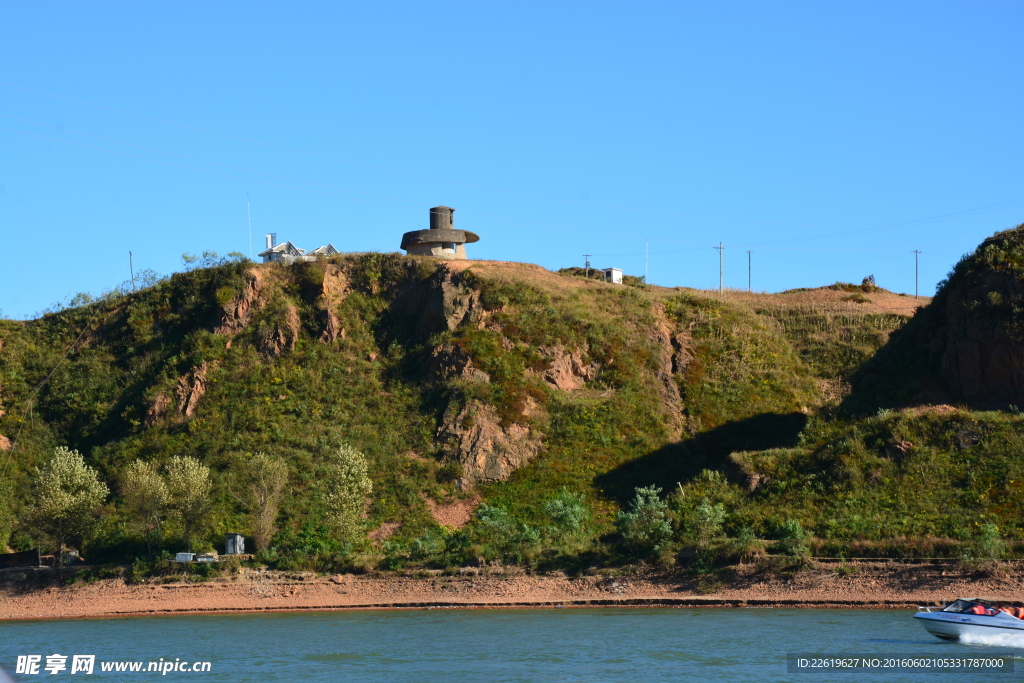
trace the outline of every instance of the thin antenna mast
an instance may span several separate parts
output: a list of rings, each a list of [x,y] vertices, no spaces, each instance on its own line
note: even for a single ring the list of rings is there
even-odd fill
[[[645,270],[644,283],[649,285],[649,239],[645,243]]]
[[[752,291],[751,290],[752,257],[751,258],[752,251],[748,250],[748,292]]]
[[[249,257],[252,261],[252,242],[251,219],[251,214],[249,194],[247,191],[247,213],[248,223],[249,245]]]
[[[129,251],[130,263],[130,269],[132,285],[132,291],[134,295],[136,291],[133,268],[133,256],[131,251]]]
[[[915,255],[915,298],[919,298],[918,292],[919,270],[919,266],[918,262],[920,251],[918,250],[912,250]]]
[[[723,260],[724,246],[722,242],[720,242],[719,247],[712,247],[719,251],[720,263],[719,293],[722,293],[724,289],[723,270]]]

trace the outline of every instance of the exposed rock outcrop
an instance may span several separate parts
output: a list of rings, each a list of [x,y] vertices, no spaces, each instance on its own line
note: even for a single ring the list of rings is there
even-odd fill
[[[261,354],[269,358],[277,358],[287,351],[293,351],[300,335],[301,323],[297,309],[294,305],[287,305],[283,313],[274,320],[261,325],[256,334],[256,347]]]
[[[463,347],[455,344],[447,343],[438,347],[432,352],[430,362],[430,374],[434,377],[440,379],[456,378],[466,380],[486,383],[490,381],[488,373],[475,366],[469,355]]]
[[[190,417],[195,411],[199,401],[207,391],[209,364],[204,362],[179,379],[176,388],[176,393],[178,400],[178,410],[184,417]]]
[[[4,435],[0,434],[0,451],[7,451],[11,449],[12,443],[10,439]]]
[[[455,330],[461,326],[471,323],[481,318],[480,291],[470,286],[466,273],[453,271],[442,263],[427,280],[415,281],[399,293],[394,302],[393,309],[396,313],[411,317],[414,321],[414,335],[417,341],[426,341],[435,334]]]
[[[934,338],[937,347],[942,348],[940,373],[952,395],[975,407],[1004,407],[1010,404],[1024,404],[1024,345],[1004,330],[986,330],[977,328],[966,332],[966,338],[958,338],[948,333]]]
[[[1000,248],[988,239],[969,262],[974,267],[964,267],[962,274],[952,277],[943,295],[936,298],[932,306],[935,326],[927,343],[929,356],[934,360],[938,357],[939,373],[951,396],[975,407],[988,408],[1004,407],[1010,404],[1024,405],[1024,338],[1016,312],[1024,303],[1024,281],[1011,269],[995,269],[984,262],[992,258],[986,251]]]
[[[232,336],[244,329],[252,313],[258,308],[265,275],[257,268],[253,268],[245,273],[245,286],[221,309],[220,318],[215,327],[215,333],[221,335]]]
[[[684,333],[675,333],[666,316],[662,305],[656,303],[652,308],[656,321],[650,332],[656,351],[655,385],[668,418],[672,439],[680,439],[687,424],[679,389],[675,377],[675,372],[684,372],[692,357],[690,352],[689,335]]]
[[[144,425],[148,427],[156,424],[159,420],[167,411],[171,404],[171,400],[165,393],[160,393],[151,399],[145,416],[143,420]]]
[[[338,318],[330,308],[326,308],[321,311],[321,319],[323,322],[323,330],[320,336],[321,343],[331,343],[335,341],[339,338],[344,339],[346,335],[346,330],[342,327]]]
[[[583,388],[586,382],[591,381],[596,378],[600,367],[599,363],[585,361],[584,353],[578,350],[568,350],[560,345],[550,347],[539,347],[538,351],[548,360],[548,367],[543,373],[544,380],[554,387],[564,391],[573,391]]]
[[[479,483],[504,480],[518,468],[532,460],[541,450],[542,444],[540,439],[529,426],[515,423],[504,426],[493,408],[478,401],[471,401],[459,411],[450,411],[438,432],[438,440],[443,446],[446,456],[460,462],[465,477],[459,484],[465,489]]]
[[[340,338],[345,339],[346,333],[335,312],[335,308],[347,295],[350,290],[350,282],[345,273],[336,265],[328,265],[324,275],[322,293],[317,302],[322,306],[320,313],[322,328],[319,340],[323,343],[331,343]]]

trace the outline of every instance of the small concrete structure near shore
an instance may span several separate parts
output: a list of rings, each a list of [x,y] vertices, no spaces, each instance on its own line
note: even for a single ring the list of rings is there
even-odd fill
[[[429,229],[406,232],[403,236],[400,248],[405,250],[407,254],[429,256],[450,259],[467,259],[464,244],[479,241],[479,236],[472,232],[454,229],[453,216],[455,209],[444,206],[438,206],[430,209]]]

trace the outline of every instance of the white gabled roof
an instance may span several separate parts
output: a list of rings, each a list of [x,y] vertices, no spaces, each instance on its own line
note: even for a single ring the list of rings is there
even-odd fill
[[[260,257],[268,256],[272,254],[281,253],[297,256],[304,254],[305,251],[297,248],[289,241],[284,242],[286,243],[279,244],[258,254]]]
[[[329,245],[321,246],[306,253],[309,255],[331,255],[339,253],[335,247],[330,243],[327,244]]]

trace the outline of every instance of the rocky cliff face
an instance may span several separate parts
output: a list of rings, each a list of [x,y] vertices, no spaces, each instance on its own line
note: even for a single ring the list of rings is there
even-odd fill
[[[1011,405],[1024,406],[1024,225],[1011,230],[998,233],[981,244],[975,252],[961,260],[950,274],[929,306],[920,310],[913,320],[890,341],[854,380],[854,387],[866,395],[875,394],[883,405],[887,396],[899,396],[897,403],[962,403],[978,409],[1002,409]]]
[[[462,401],[456,385],[449,393],[452,402],[437,428],[436,442],[446,457],[461,464],[463,489],[482,482],[503,480],[541,451],[541,435],[528,424],[540,409],[535,405],[521,415],[522,422],[502,420],[493,407],[479,400]],[[271,360],[295,350],[303,327],[297,305],[283,301],[269,270],[258,266],[245,273],[245,283],[222,309],[215,325],[215,333],[229,338],[228,345],[236,338],[252,331],[255,346],[262,356]],[[480,304],[481,292],[472,286],[469,278],[440,264],[428,278],[404,280],[393,292],[390,307],[395,315],[408,321],[414,342],[425,342],[439,334],[456,332],[460,327],[483,325],[485,316]],[[319,326],[318,342],[329,344],[347,335],[337,310],[354,288],[345,262],[319,264],[316,287],[307,286],[303,296],[315,310],[314,322]],[[490,375],[475,365],[463,347],[446,341],[431,351],[428,364],[428,378],[434,382],[490,384]],[[551,361],[543,376],[554,386],[567,392],[579,388],[596,375],[597,364],[583,362],[581,352],[555,347],[540,350]],[[198,367],[180,378],[175,390],[181,415],[191,416],[204,393],[207,367]],[[146,421],[151,424],[166,411],[168,400],[162,395],[155,400]]]
[[[1024,406],[1024,337],[1017,328],[1014,312],[1024,303],[1024,284],[1012,273],[987,273],[977,278],[964,278],[952,283],[944,301],[936,313],[939,324],[929,342],[929,356],[938,361],[940,374],[952,398],[979,408],[1001,408],[1011,404]]]

